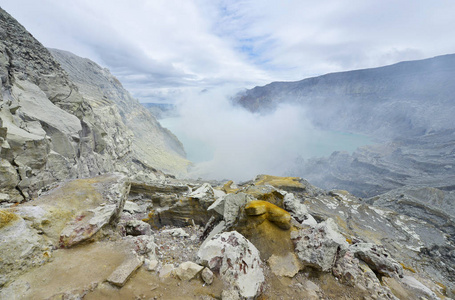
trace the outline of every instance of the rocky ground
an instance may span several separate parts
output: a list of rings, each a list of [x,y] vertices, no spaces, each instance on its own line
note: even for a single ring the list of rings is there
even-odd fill
[[[0,285],[0,299],[450,299],[454,291],[452,261],[428,251],[433,245],[453,251],[453,245],[445,233],[429,223],[383,208],[368,205],[345,191],[322,191],[300,178],[264,176],[238,186],[231,182],[217,184],[169,179],[151,182],[133,182],[123,175],[114,173],[92,178],[71,180],[55,184],[31,201],[15,205],[4,202],[0,211]]]
[[[316,158],[305,160],[297,160],[289,174],[293,176],[301,176],[309,180],[316,185],[328,189],[343,188],[360,197],[373,197],[391,190],[408,186],[417,187],[433,187],[447,192],[454,191],[455,173],[455,130],[434,131],[418,137],[398,138],[390,141],[362,147],[358,149],[352,154],[345,152],[335,152],[329,157]]]

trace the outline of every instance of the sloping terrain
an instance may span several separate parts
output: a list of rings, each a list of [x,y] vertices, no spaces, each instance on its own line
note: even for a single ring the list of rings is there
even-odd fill
[[[106,71],[93,64],[91,69],[82,69],[86,75],[97,74],[98,85],[91,87],[85,86],[78,79],[79,87],[72,81],[47,49],[43,46],[15,20],[4,11],[0,9],[0,74],[1,82],[0,105],[0,144],[1,148],[0,179],[0,201],[16,202],[36,196],[38,191],[53,182],[64,179],[97,175],[107,172],[118,171],[145,178],[153,178],[164,175],[159,169],[172,174],[184,174],[189,163],[184,157],[184,151],[178,140],[169,132],[161,127],[155,119],[122,89],[120,83]],[[80,80],[84,76],[73,76]]]
[[[344,152],[335,152],[329,157],[295,158],[294,166],[286,174],[303,177],[321,187],[327,189],[345,189],[360,197],[372,197],[396,188],[407,186],[434,187],[449,191],[454,190],[455,166],[455,124],[452,119],[455,112],[455,55],[451,54],[423,60],[403,62],[385,67],[329,74],[296,82],[275,82],[262,87],[256,87],[237,96],[235,102],[251,111],[267,114],[281,104],[289,104],[301,106],[305,109],[307,118],[318,128],[325,130],[365,134],[374,140],[374,144],[360,148],[352,154]]]
[[[100,107],[104,107],[103,102],[109,101],[115,103],[118,109],[122,121],[133,134],[132,141],[132,147],[133,155],[144,164],[151,166],[164,172],[181,175],[186,173],[189,162],[185,160],[185,152],[181,143],[170,131],[162,127],[153,115],[126,91],[118,80],[106,69],[104,69],[92,61],[77,56],[69,52],[55,49],[49,49],[51,53],[61,65],[78,88],[79,93],[91,104],[95,111]]]
[[[455,54],[450,54],[429,59],[403,62],[384,67],[336,73],[310,78],[295,82],[274,82],[262,87],[256,87],[241,94],[234,101],[252,112],[266,112],[274,109],[282,103],[291,103],[301,105],[307,110],[307,117],[316,125],[324,129],[361,133],[378,138],[409,137],[423,134],[427,132],[446,129],[454,127],[452,117],[455,112],[455,87],[453,80],[455,73]]]

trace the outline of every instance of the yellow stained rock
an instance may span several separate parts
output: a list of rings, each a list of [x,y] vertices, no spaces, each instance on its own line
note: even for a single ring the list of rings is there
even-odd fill
[[[260,175],[256,178],[255,183],[255,185],[263,185],[268,184],[272,186],[277,188],[288,187],[301,188],[305,188],[305,186],[300,182],[300,178],[296,177],[283,177],[268,175]]]
[[[18,219],[20,218],[15,214],[4,210],[0,210],[0,228],[2,228],[8,225]]]
[[[233,183],[233,181],[231,180],[229,181],[225,184],[224,185],[222,189],[225,193],[234,193],[238,191],[240,189],[236,189],[231,187]]]
[[[247,215],[251,216],[255,216],[265,214],[267,219],[268,220],[283,229],[288,229],[292,226],[290,225],[291,217],[289,213],[283,209],[269,202],[260,200],[256,200],[248,203],[245,207],[245,211]]]
[[[236,229],[256,246],[260,252],[261,258],[268,259],[272,254],[281,255],[294,251],[294,247],[290,238],[291,226],[290,222],[291,218],[288,212],[273,204],[265,201],[257,200],[249,202],[245,207],[245,216],[239,223]]]

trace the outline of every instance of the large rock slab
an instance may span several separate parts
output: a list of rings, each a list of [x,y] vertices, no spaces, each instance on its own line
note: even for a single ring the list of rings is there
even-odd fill
[[[107,279],[108,282],[119,287],[123,287],[132,274],[142,265],[144,261],[143,257],[133,256],[126,260],[111,273]]]
[[[127,179],[123,174],[115,173],[92,178],[71,180],[60,184],[56,187],[44,193],[38,198],[28,203],[29,205],[39,207],[46,213],[38,218],[49,220],[40,224],[42,232],[57,246],[70,247],[86,240],[90,239],[102,228],[109,225],[114,225],[123,209],[124,204],[128,195],[130,185]]]
[[[353,252],[355,256],[367,263],[370,268],[380,274],[384,276],[392,277],[399,276],[403,276],[403,268],[390,254],[384,247],[370,243],[355,243],[349,247],[349,251]]]
[[[45,249],[50,250],[45,242],[36,230],[32,229],[22,218],[14,213],[0,209],[0,287],[22,272],[26,269],[39,264],[47,260],[48,255],[43,254]]]
[[[261,293],[263,284],[265,279],[261,260],[258,251],[255,246],[239,233],[235,231],[231,231],[217,235],[212,239],[204,244],[199,250],[197,255],[199,262],[213,270],[218,271],[223,281],[228,284],[234,289],[239,292],[242,297],[249,298],[255,297]]]
[[[340,234],[336,225],[332,219],[329,219],[318,224],[314,227],[308,227],[291,233],[291,238],[295,245],[295,250],[297,255],[304,265],[326,272],[331,271],[336,259],[337,253],[341,250],[345,249],[349,246],[345,238]]]

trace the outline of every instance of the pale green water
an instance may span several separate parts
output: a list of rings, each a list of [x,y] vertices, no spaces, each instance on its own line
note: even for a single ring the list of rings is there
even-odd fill
[[[334,131],[303,130],[299,133],[296,129],[296,138],[290,140],[284,145],[278,145],[275,147],[285,147],[295,149],[295,151],[286,151],[286,153],[292,152],[296,157],[289,157],[290,160],[300,156],[305,159],[313,157],[319,157],[328,156],[335,151],[347,151],[353,153],[358,147],[374,143],[372,139],[363,135]],[[162,126],[167,128],[175,134],[183,144],[187,154],[187,158],[193,162],[197,163],[209,161],[213,159],[215,151],[215,146],[211,145],[199,138],[194,134],[188,134],[182,127],[179,118],[167,118],[159,120]],[[244,151],[248,151],[247,147]],[[274,138],[272,135],[270,138]]]

